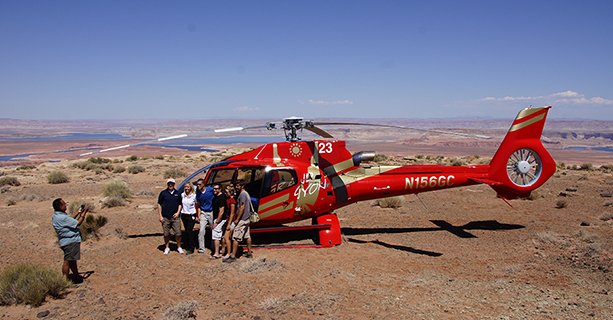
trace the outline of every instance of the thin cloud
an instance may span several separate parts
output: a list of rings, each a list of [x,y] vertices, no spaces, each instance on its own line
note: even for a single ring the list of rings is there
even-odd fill
[[[347,99],[341,100],[320,100],[310,99],[306,101],[306,103],[307,104],[323,106],[346,105],[352,105],[353,101]],[[305,102],[301,102],[304,104]]]
[[[260,110],[260,108],[259,107],[245,106],[240,106],[233,109],[236,112],[256,112]]]
[[[520,96],[490,97],[481,98],[481,101],[492,102],[524,102],[528,101],[536,103],[549,104],[561,104],[584,105],[601,105],[606,106],[613,105],[613,100],[601,97],[586,97],[584,94],[569,90],[542,96]]]

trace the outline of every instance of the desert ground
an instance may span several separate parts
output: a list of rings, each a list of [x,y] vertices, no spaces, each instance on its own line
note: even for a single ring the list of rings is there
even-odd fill
[[[53,199],[60,196],[69,202],[85,201],[95,206],[93,214],[108,217],[108,224],[101,228],[101,237],[83,242],[80,271],[92,273],[81,286],[71,287],[62,299],[49,298],[40,306],[0,306],[0,319],[32,319],[47,313],[44,319],[164,319],[173,317],[170,311],[193,309],[201,319],[613,319],[613,197],[613,173],[599,166],[613,163],[612,153],[571,151],[552,143],[547,145],[560,165],[555,175],[528,200],[512,200],[510,206],[496,197],[494,191],[483,185],[406,196],[400,208],[381,208],[370,201],[357,203],[338,210],[343,236],[343,245],[325,249],[302,248],[280,249],[280,245],[313,244],[308,235],[280,236],[272,239],[254,239],[258,244],[251,259],[242,257],[230,265],[209,258],[207,254],[180,255],[175,251],[163,256],[161,229],[155,210],[157,195],[165,186],[164,171],[177,168],[187,173],[242,149],[235,147],[216,146],[219,152],[199,152],[141,147],[130,150],[128,154],[104,154],[118,166],[140,165],[146,170],[136,174],[103,170],[82,170],[73,164],[85,161],[67,155],[58,162],[37,161],[4,163],[0,170],[3,176],[17,177],[20,186],[4,186],[0,195],[0,226],[3,248],[0,252],[0,270],[22,262],[38,264],[61,270],[62,254],[50,223]],[[353,144],[352,151],[375,149],[388,155],[386,162],[400,164],[440,160],[437,155],[451,156],[468,155],[462,161],[486,161],[496,147],[496,142],[473,143],[432,139],[425,141],[409,136],[399,144],[381,143],[387,138],[380,136],[376,142],[365,140]],[[127,182],[133,195],[126,206],[107,208],[101,206],[103,186],[116,178]],[[48,184],[47,175],[55,169],[66,173],[71,181],[61,184]],[[67,147],[59,145],[38,144],[41,150]],[[129,153],[140,155],[137,161],[126,161]],[[593,166],[580,170],[574,166],[590,162]]]

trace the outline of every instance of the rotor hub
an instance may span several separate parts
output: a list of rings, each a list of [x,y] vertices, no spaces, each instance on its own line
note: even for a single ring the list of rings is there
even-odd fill
[[[518,171],[523,174],[527,174],[530,171],[531,167],[530,163],[528,161],[522,160],[523,161],[519,161],[516,165]]]

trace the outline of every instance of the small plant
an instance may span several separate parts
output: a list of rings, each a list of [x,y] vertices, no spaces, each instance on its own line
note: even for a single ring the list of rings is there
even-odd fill
[[[95,158],[90,158],[86,161],[96,164],[98,164],[111,163],[112,161],[110,159],[106,158],[98,157],[93,157]]]
[[[613,213],[604,213],[600,218],[600,220],[605,221],[613,220]]]
[[[53,184],[58,184],[65,183],[69,182],[69,179],[67,175],[61,171],[53,171],[48,174],[47,179],[48,179],[48,183]]]
[[[118,196],[112,196],[110,197],[106,197],[102,202],[102,208],[111,208],[121,206],[125,206],[127,201],[123,198]]]
[[[2,176],[4,177],[0,177],[0,186],[10,185],[11,186],[20,186],[21,184],[17,178],[9,176]]]
[[[381,162],[386,161],[390,158],[389,157],[383,154],[375,154],[375,155],[373,159],[374,162]]]
[[[155,156],[154,159],[160,160],[164,160],[164,156],[162,155],[157,155],[159,156]]]
[[[608,164],[604,165],[601,165],[599,168],[599,170],[605,173],[609,173],[613,172],[613,164]]]
[[[466,162],[463,160],[459,158],[456,158],[452,160],[451,163],[452,166],[462,166],[466,165]]]
[[[402,207],[404,200],[405,199],[401,196],[398,196],[394,197],[390,197],[376,200],[374,204],[374,205],[378,206],[382,208],[398,208]]]
[[[170,178],[174,178],[183,177],[187,175],[183,170],[176,168],[172,168],[165,171],[163,177],[166,179]]]
[[[579,170],[592,171],[593,169],[593,165],[590,163],[584,163],[579,166]]]
[[[137,174],[145,171],[144,167],[138,165],[135,165],[128,167],[127,171],[132,174]]]
[[[83,223],[81,224],[80,229],[81,236],[84,241],[92,238],[97,240],[100,239],[101,234],[99,229],[107,224],[108,220],[106,217],[101,215],[97,216],[91,215],[87,215]]]
[[[116,166],[115,166],[113,170],[113,173],[121,173],[126,171],[125,167],[123,166],[118,166],[120,165]]]
[[[103,193],[104,197],[118,197],[122,199],[126,199],[132,196],[128,186],[126,182],[116,179],[110,182],[104,186]]]
[[[70,201],[70,205],[67,211],[73,214],[78,211],[81,206],[83,205],[85,210],[89,212],[94,212],[95,208],[95,206],[93,203],[87,202],[84,200],[79,200],[71,202]]]
[[[169,308],[165,311],[163,319],[170,320],[177,320],[196,319],[197,315],[198,301],[184,301],[186,302],[181,302],[174,306]]]
[[[12,206],[16,205],[17,201],[16,203],[16,200],[12,199],[8,199],[7,202],[7,206]]]
[[[36,168],[36,166],[30,165],[22,165],[24,166],[20,166],[15,170],[32,170]]]
[[[126,161],[137,161],[139,159],[138,156],[132,155],[128,157],[127,156]]]
[[[562,199],[561,199],[556,202],[556,208],[559,209],[566,208],[568,205],[567,201]]]
[[[61,297],[70,285],[70,282],[60,273],[45,267],[25,263],[13,266],[6,269],[0,275],[0,305],[24,304],[28,304],[32,306],[38,306],[43,303],[47,295],[57,298]]]

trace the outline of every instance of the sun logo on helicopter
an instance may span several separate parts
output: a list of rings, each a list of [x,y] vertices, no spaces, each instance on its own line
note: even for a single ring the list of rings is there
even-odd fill
[[[302,148],[300,144],[296,143],[292,143],[290,146],[290,154],[291,152],[292,156],[297,157],[301,156],[302,152]]]

